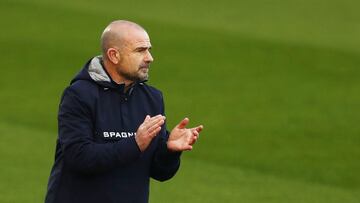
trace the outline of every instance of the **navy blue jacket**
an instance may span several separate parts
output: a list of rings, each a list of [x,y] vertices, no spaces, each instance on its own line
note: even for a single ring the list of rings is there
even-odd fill
[[[61,99],[58,117],[58,123],[59,131],[56,148],[55,160],[49,180],[45,203],[110,203],[133,202],[148,202],[150,177],[160,181],[165,181],[174,176],[180,165],[180,153],[172,153],[167,150],[166,142],[169,134],[164,125],[159,133],[144,152],[140,151],[135,140],[136,131],[147,115],[154,116],[158,114],[164,115],[164,106],[161,92],[143,82],[137,82],[124,94],[124,84],[119,85],[113,82],[102,66],[101,57],[95,57],[87,62],[83,69],[72,81],[70,86],[66,88]]]

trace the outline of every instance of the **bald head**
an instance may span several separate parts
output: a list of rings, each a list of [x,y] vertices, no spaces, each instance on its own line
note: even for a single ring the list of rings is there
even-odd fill
[[[135,81],[140,81],[147,80],[150,63],[153,62],[153,58],[150,52],[151,46],[150,38],[145,30],[139,25],[129,21],[119,20],[110,23],[103,32],[101,38],[101,43],[104,67],[115,82],[119,84],[124,83],[128,85]]]
[[[116,48],[122,48],[122,46],[126,45],[127,40],[132,33],[141,31],[145,32],[144,28],[143,28],[139,25],[133,22],[124,20],[118,20],[110,23],[104,30],[101,36],[101,45],[103,57],[107,58],[107,50],[110,48],[118,47]]]

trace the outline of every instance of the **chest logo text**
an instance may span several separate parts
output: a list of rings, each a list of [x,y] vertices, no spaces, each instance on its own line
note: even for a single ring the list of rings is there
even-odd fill
[[[136,136],[136,132],[103,132],[103,137],[106,138],[128,138],[134,136]]]

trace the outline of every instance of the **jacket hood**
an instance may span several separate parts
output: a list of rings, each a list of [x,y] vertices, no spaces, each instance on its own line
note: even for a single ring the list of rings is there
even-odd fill
[[[102,56],[96,56],[91,59],[86,63],[82,69],[74,78],[71,82],[71,84],[79,80],[86,80],[94,82],[101,86],[105,88],[109,88],[120,89],[122,92],[125,87],[125,84],[118,84],[111,79],[111,78],[105,69],[103,65],[102,58]],[[132,91],[132,88],[137,84],[143,85],[144,81],[137,81],[139,82],[134,82],[131,86],[130,91]]]

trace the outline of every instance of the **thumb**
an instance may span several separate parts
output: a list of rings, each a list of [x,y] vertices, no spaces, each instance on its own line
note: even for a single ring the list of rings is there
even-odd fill
[[[189,123],[189,119],[187,118],[185,118],[176,126],[181,129],[185,128],[185,126]]]
[[[147,115],[144,120],[144,122],[150,119],[150,117],[151,116]]]

